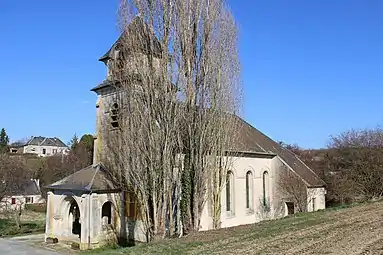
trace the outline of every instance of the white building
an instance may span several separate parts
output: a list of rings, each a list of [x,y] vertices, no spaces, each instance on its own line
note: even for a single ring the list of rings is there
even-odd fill
[[[58,154],[66,154],[70,151],[69,150],[68,146],[63,143],[58,137],[51,138],[39,136],[35,136],[37,137],[33,137],[23,146],[22,147],[22,153],[36,154],[41,157],[50,156],[52,156]],[[11,151],[12,153],[12,149],[11,147]]]
[[[0,210],[4,210],[11,209],[11,210],[18,209],[24,209],[26,204],[41,204],[47,201],[42,197],[40,187],[39,180],[31,179],[12,189],[10,191],[0,202]]]

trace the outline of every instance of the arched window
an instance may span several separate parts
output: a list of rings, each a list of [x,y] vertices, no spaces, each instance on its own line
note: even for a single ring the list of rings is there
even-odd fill
[[[112,212],[112,203],[110,201],[103,203],[102,210],[101,219],[105,220],[107,224],[111,224]]]
[[[234,179],[233,174],[232,172],[228,172],[226,178],[226,211],[229,212],[233,213],[234,205]]]
[[[268,206],[269,204],[269,175],[267,171],[266,171],[264,172],[263,173],[263,206]]]
[[[252,209],[253,193],[253,178],[251,170],[246,173],[246,209]]]

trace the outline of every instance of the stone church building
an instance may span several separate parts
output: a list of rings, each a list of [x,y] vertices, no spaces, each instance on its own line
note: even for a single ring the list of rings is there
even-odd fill
[[[254,223],[267,219],[283,217],[297,211],[293,201],[279,195],[277,187],[277,176],[279,171],[289,170],[301,179],[305,186],[307,194],[307,211],[315,211],[325,208],[325,183],[305,164],[294,154],[243,120],[238,117],[239,122],[237,148],[240,156],[236,156],[232,168],[228,173],[227,184],[222,191],[222,202],[221,227],[229,227]],[[94,164],[78,171],[67,177],[48,186],[46,226],[45,239],[57,238],[59,242],[77,242],[81,249],[94,248],[116,239],[114,230],[118,231],[120,219],[118,211],[118,197],[120,190],[109,181],[104,167],[100,158],[100,151],[103,145],[101,126],[106,124],[101,121],[106,114],[110,114],[113,103],[113,94],[118,93],[112,85],[109,67],[115,56],[115,43],[108,52],[99,59],[107,67],[107,79],[91,90],[99,96],[96,105],[96,128],[94,152]],[[146,233],[140,220],[137,203],[130,193],[126,202],[125,219],[129,238],[146,242]],[[206,204],[202,214],[200,225],[200,231],[213,229],[213,220]],[[141,27],[139,20],[134,19],[131,26]]]

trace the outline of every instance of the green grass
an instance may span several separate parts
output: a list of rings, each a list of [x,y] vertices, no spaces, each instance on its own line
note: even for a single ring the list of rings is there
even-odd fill
[[[4,219],[0,218],[0,237],[8,237],[27,234],[38,233],[44,233],[45,229],[45,220],[40,219],[32,220],[33,219],[26,220],[22,220],[20,226],[20,228],[16,228],[18,227],[13,219]]]
[[[126,248],[114,247],[106,247],[89,251],[83,252],[83,254],[98,254],[102,255],[111,254],[211,254],[217,252],[223,252],[234,251],[247,245],[251,246],[273,238],[277,239],[284,234],[291,233],[301,233],[301,231],[308,230],[312,227],[337,222],[337,213],[342,210],[346,211],[351,208],[358,206],[366,206],[377,201],[371,202],[357,203],[335,207],[313,213],[300,213],[281,219],[268,221],[264,221],[259,223],[197,233],[189,236],[178,239],[167,239],[154,242],[147,244],[141,244],[131,247]],[[295,239],[285,240],[292,244],[299,244],[317,237],[318,233],[309,233],[301,237],[299,235]],[[335,230],[334,228],[322,232]],[[274,249],[278,249],[276,243]],[[341,225],[335,228],[342,228]]]
[[[243,245],[243,243],[251,242],[258,239],[265,238],[271,238],[292,231],[302,230],[310,227],[324,223],[329,223],[336,220],[326,217],[325,211],[320,211],[315,213],[303,213],[277,220],[265,221],[254,224],[203,232],[198,233],[194,235],[178,239],[168,239],[148,244],[140,244],[133,247],[122,248],[114,247],[106,247],[84,252],[84,254],[99,254],[103,255],[108,254],[184,254],[189,253],[208,254],[216,250],[228,245],[232,248]]]

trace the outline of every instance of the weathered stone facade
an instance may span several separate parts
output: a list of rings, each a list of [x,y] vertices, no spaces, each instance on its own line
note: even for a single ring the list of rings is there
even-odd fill
[[[80,249],[94,248],[109,242],[114,242],[120,227],[120,209],[119,188],[112,185],[105,172],[102,165],[102,160],[108,153],[105,149],[106,133],[110,124],[107,120],[117,92],[109,76],[111,70],[108,70],[108,78],[92,90],[98,94],[96,106],[96,130],[94,152],[94,164],[73,174],[49,186],[47,205],[46,238],[57,238],[59,242],[67,241],[79,243]],[[323,181],[308,167],[293,154],[238,117],[240,121],[238,148],[242,148],[236,157],[229,157],[233,164],[228,174],[228,185],[222,190],[221,227],[228,227],[253,223],[266,219],[278,218],[294,212],[294,208],[291,209],[291,201],[287,200],[280,195],[277,188],[278,174],[284,166],[302,179],[310,196],[307,196],[307,207],[309,211],[325,209],[325,191]],[[130,215],[130,205],[136,210],[137,206],[128,202],[124,214],[129,238],[143,242],[147,240],[145,227],[136,215]],[[208,201],[202,213],[200,225],[200,231],[213,229],[213,222]],[[100,59],[109,69],[111,57],[115,56],[113,48]]]

